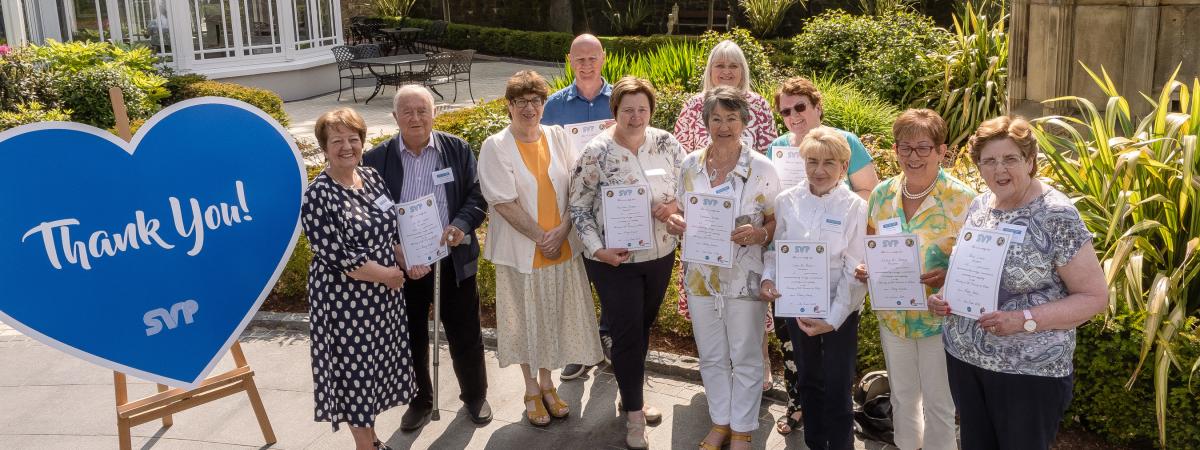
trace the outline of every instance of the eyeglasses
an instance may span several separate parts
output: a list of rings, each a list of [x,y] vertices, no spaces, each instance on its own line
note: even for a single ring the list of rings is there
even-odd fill
[[[935,147],[933,146],[918,146],[914,147],[904,146],[897,146],[896,151],[901,156],[908,157],[915,151],[918,156],[925,157],[930,155]]]
[[[511,104],[518,109],[523,109],[528,106],[532,105],[536,108],[542,106],[544,100],[539,97],[533,98],[519,98],[511,100]]]
[[[782,108],[778,111],[781,117],[789,117],[793,111],[798,114],[803,113],[808,109],[808,105],[804,103],[798,103],[792,107]]]
[[[994,170],[998,167],[1002,167],[1006,169],[1009,169],[1017,167],[1025,162],[1025,158],[1021,156],[1014,156],[1010,155],[1000,160],[990,158],[979,161],[978,166],[981,168],[985,168],[990,170]]]

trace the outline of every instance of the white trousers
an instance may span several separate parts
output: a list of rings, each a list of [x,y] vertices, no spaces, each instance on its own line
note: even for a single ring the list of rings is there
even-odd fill
[[[884,324],[880,323],[880,335],[891,390],[890,401],[892,406],[895,443],[901,450],[957,450],[956,432],[954,420],[955,408],[947,380],[946,357],[941,334],[918,339],[903,338],[892,333]]]
[[[698,349],[700,371],[705,389],[711,420],[718,425],[728,424],[735,432],[749,432],[758,429],[759,408],[761,403],[764,366],[761,348],[765,332],[766,303],[752,298],[729,298],[689,296],[688,302],[694,334]]]

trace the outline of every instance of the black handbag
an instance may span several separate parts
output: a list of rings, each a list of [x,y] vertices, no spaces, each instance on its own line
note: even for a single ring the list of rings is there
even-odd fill
[[[894,430],[892,418],[892,408],[890,402],[890,389],[886,370],[867,373],[854,388],[853,392],[854,414],[854,431],[857,438],[864,441],[870,440],[894,445]]]

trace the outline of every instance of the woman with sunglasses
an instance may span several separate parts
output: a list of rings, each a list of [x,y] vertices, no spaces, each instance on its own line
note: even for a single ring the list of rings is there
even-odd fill
[[[774,102],[789,132],[773,140],[767,152],[767,157],[773,159],[775,147],[798,147],[810,131],[822,126],[822,96],[812,81],[803,77],[794,77],[785,81],[776,92]],[[856,194],[866,200],[879,181],[871,156],[857,136],[850,132],[834,128],[847,138],[851,151],[846,175],[850,189]],[[785,365],[784,376],[789,399],[787,414],[777,422],[777,432],[786,435],[800,423],[801,418],[797,370],[786,363],[794,360],[791,340],[783,323],[779,321],[775,325],[774,330],[783,347]],[[786,189],[793,186],[782,186]]]

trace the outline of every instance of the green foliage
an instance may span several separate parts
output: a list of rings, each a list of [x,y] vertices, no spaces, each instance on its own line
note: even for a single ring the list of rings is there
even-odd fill
[[[1009,37],[1005,28],[1007,17],[1004,0],[982,0],[978,9],[969,0],[954,18],[954,31],[950,45],[943,52],[930,56],[939,69],[927,75],[923,82],[926,93],[921,100],[929,108],[939,113],[947,121],[949,145],[952,150],[962,145],[984,120],[1007,114],[1007,89]],[[987,16],[990,11],[1001,16]]]
[[[125,47],[103,42],[84,42],[74,41],[62,43],[51,40],[44,45],[30,47],[38,63],[44,64],[52,71],[60,73],[76,73],[94,69],[98,67],[112,69],[131,82],[140,91],[145,103],[141,108],[152,112],[159,101],[167,97],[168,93],[164,87],[166,80],[160,73],[158,58],[146,47]],[[130,94],[126,92],[126,103],[129,103]]]
[[[893,141],[892,134],[892,124],[900,112],[896,107],[872,94],[864,92],[853,84],[842,81],[837,81],[828,76],[813,79],[814,83],[821,94],[824,114],[822,124],[853,132],[865,141],[873,140],[883,147],[890,147]]]
[[[858,0],[858,6],[861,13],[866,15],[881,16],[889,14],[896,10],[909,9],[913,7],[917,0]]]
[[[691,95],[677,85],[671,84],[657,89],[655,110],[651,119],[651,126],[660,129],[670,131],[674,131],[674,125],[680,114],[684,105]]]
[[[307,305],[307,280],[310,264],[313,256],[309,242],[302,231],[291,256],[286,264],[284,269],[272,290],[273,294]],[[323,166],[308,166],[307,171],[308,182],[310,182],[323,171]]]
[[[4,56],[0,58],[0,110],[10,110],[17,105],[28,103],[37,102],[48,105],[56,105],[58,96],[52,79],[47,71],[39,67],[30,46],[12,49]]]
[[[928,52],[939,52],[950,40],[949,32],[935,26],[931,18],[911,11],[901,10],[882,16],[853,16],[839,10],[832,10],[809,20],[803,32],[794,38],[795,65],[800,72],[826,75],[841,79],[850,79],[863,88],[897,105],[907,105],[914,99],[922,96],[920,82],[937,69],[932,59],[925,57]]]
[[[109,95],[110,88],[116,87],[122,89],[129,119],[146,119],[159,109],[158,104],[149,100],[145,92],[137,87],[129,77],[120,69],[106,65],[98,65],[74,71],[62,71],[55,74],[55,82],[58,86],[60,107],[74,111],[72,117],[74,121],[108,129],[116,123]]]
[[[625,0],[624,8],[620,8],[613,0],[605,0],[605,6],[604,15],[612,27],[612,32],[618,35],[637,32],[645,20],[654,12],[648,0]]]
[[[0,131],[26,124],[38,122],[51,121],[71,121],[71,111],[50,107],[49,108],[38,102],[34,101],[29,103],[24,103],[16,105],[13,111],[0,111]]]
[[[201,81],[184,85],[180,91],[173,96],[181,100],[209,96],[225,97],[243,101],[261,109],[280,123],[284,127],[288,127],[289,119],[283,108],[283,101],[278,95],[271,91],[263,89],[249,87],[236,84],[213,81]]]
[[[1146,98],[1152,108],[1150,115],[1139,119],[1133,115],[1130,106],[1104,70],[1099,75],[1084,67],[1108,98],[1103,111],[1083,97],[1062,97],[1047,102],[1072,102],[1078,107],[1078,117],[1050,116],[1033,121],[1038,144],[1049,163],[1046,173],[1073,200],[1089,230],[1094,234],[1093,244],[1103,267],[1110,290],[1109,318],[1126,310],[1145,314],[1140,347],[1132,354],[1109,354],[1110,359],[1136,355],[1136,367],[1125,367],[1129,388],[1136,386],[1145,368],[1152,373],[1159,445],[1166,446],[1175,430],[1169,430],[1173,372],[1194,371],[1200,364],[1199,356],[1178,354],[1177,347],[1187,339],[1200,313],[1200,265],[1194,252],[1200,244],[1200,187],[1196,182],[1200,167],[1197,138],[1200,133],[1200,77],[1192,80],[1191,87],[1177,80],[1178,69],[1163,87],[1157,99]],[[1190,424],[1200,423],[1200,416],[1189,417]],[[1177,109],[1171,105],[1175,94],[1179,100]]]
[[[702,73],[702,66],[696,66],[694,61],[704,55],[699,44],[685,41],[663,45],[645,52],[630,54],[620,51],[607,51],[602,75],[610,82],[615,82],[623,76],[630,75],[649,80],[656,87],[685,84],[689,79],[698,81]],[[568,63],[562,77],[556,77],[550,80],[551,89],[557,90],[570,85],[574,79],[574,75]]]
[[[189,74],[168,74],[167,81],[164,86],[171,93],[162,103],[164,107],[186,99],[184,95],[188,86],[205,81],[207,81],[207,77],[201,74],[187,73]]]
[[[484,140],[488,137],[501,131],[512,122],[508,117],[506,100],[502,98],[488,102],[476,107],[466,108],[441,114],[434,119],[434,128],[460,137],[467,141],[471,149],[477,156]]]
[[[371,0],[371,6],[377,16],[400,17],[408,17],[409,13],[416,1],[417,0]]]
[[[744,10],[747,19],[751,24],[750,28],[753,34],[760,37],[768,37],[774,34],[789,10],[798,3],[802,6],[807,7],[807,0],[738,0]]]

